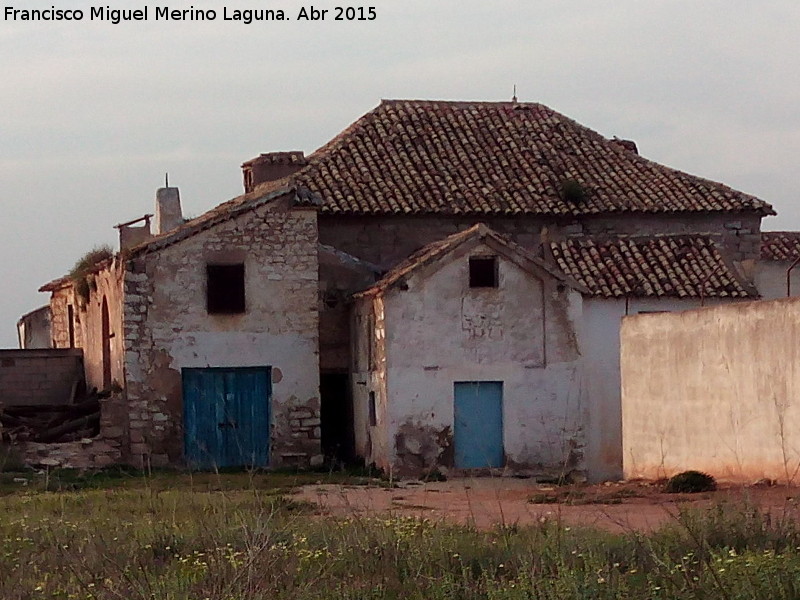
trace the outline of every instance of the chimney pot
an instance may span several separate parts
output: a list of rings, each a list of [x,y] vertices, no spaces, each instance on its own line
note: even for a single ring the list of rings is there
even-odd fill
[[[181,225],[184,221],[181,208],[179,189],[176,187],[167,187],[158,189],[156,195],[155,234],[161,234],[171,230]]]

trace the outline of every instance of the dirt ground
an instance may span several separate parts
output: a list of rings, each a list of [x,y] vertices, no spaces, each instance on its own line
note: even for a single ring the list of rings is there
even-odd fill
[[[581,525],[597,527],[614,532],[651,530],[674,518],[681,506],[703,506],[725,501],[749,502],[777,514],[790,513],[800,518],[800,488],[780,486],[737,486],[720,484],[718,491],[698,494],[668,494],[662,492],[663,482],[631,482],[559,487],[539,484],[532,480],[504,478],[464,478],[440,482],[406,482],[394,487],[354,486],[325,484],[304,486],[295,494],[294,498],[317,504],[322,513],[340,516],[386,514],[415,516],[489,528],[496,525],[524,525],[549,520],[559,520],[567,526]]]

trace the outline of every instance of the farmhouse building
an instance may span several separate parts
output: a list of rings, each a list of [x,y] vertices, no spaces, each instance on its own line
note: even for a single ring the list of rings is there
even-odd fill
[[[643,159],[632,142],[607,138],[544,106],[525,103],[385,101],[314,153],[282,152],[263,154],[242,165],[245,193],[192,220],[183,221],[177,188],[164,188],[157,193],[155,231],[150,234],[150,217],[120,226],[121,252],[94,267],[83,299],[74,281],[64,277],[41,288],[50,293],[53,346],[83,348],[88,383],[99,388],[119,387],[126,407],[119,461],[207,467],[246,464],[269,466],[320,464],[324,455],[361,459],[405,476],[433,469],[503,468],[528,474],[581,472],[593,479],[620,477],[622,464],[619,364],[620,317],[637,312],[667,311],[760,297],[752,278],[761,255],[761,218],[775,213],[766,202],[724,186]]]

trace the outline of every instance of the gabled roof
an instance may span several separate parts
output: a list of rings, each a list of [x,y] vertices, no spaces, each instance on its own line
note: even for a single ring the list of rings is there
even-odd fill
[[[483,243],[521,268],[529,272],[534,272],[537,268],[583,293],[588,293],[587,289],[568,275],[559,271],[545,261],[521,246],[483,224],[477,224],[467,229],[425,246],[398,264],[388,272],[371,287],[353,296],[359,297],[379,294],[404,281],[414,272],[428,265],[444,259],[453,251],[462,245],[473,241]]]
[[[800,232],[792,231],[784,231],[780,232],[761,232],[761,259],[771,261],[792,261],[800,257]]]
[[[261,187],[251,192],[243,194],[226,202],[221,204],[197,217],[186,222],[172,230],[152,238],[128,250],[126,255],[130,257],[169,246],[215,225],[233,218],[243,213],[284,196],[291,195],[293,204],[311,207],[319,205],[319,199],[306,189],[293,185],[287,178],[273,182],[270,188]]]
[[[608,298],[633,297],[666,297],[689,298],[717,297],[728,298],[758,298],[758,291],[740,276],[734,267],[726,261],[710,235],[658,235],[660,236],[602,238],[580,237],[549,243],[549,249],[559,268],[588,288],[594,296]]]
[[[375,214],[531,215],[568,216],[616,213],[651,213],[753,211],[762,215],[775,214],[770,205],[755,197],[732,189],[724,185],[657,164],[638,155],[627,142],[608,139],[541,104],[508,102],[448,102],[440,101],[386,100],[308,158],[309,164],[292,177],[296,183],[308,188],[322,199],[321,212],[333,214]]]

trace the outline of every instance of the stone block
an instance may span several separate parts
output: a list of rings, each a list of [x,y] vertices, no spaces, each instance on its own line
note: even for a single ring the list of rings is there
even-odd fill
[[[115,458],[108,454],[100,454],[94,457],[94,462],[95,466],[100,467],[104,467],[112,465],[116,462]]]
[[[104,437],[111,438],[120,438],[123,434],[123,428],[120,426],[112,426],[110,427],[106,427],[100,432]]]
[[[135,455],[141,455],[149,453],[149,446],[144,443],[131,443],[131,453]]]

